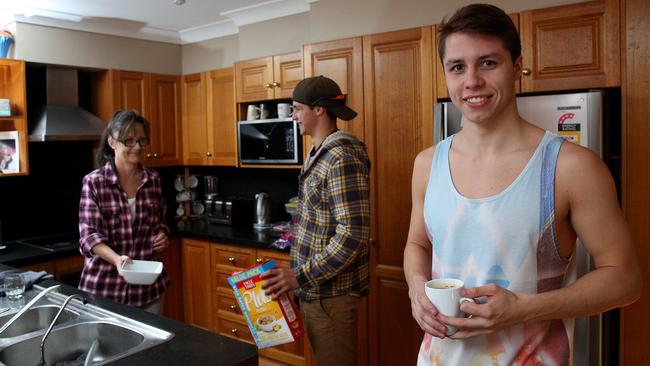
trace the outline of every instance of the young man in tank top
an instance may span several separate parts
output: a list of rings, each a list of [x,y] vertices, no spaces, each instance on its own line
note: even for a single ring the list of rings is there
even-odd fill
[[[479,4],[461,8],[441,26],[439,51],[451,100],[463,114],[464,126],[460,132],[421,152],[415,160],[412,183],[412,210],[410,228],[404,254],[404,265],[413,315],[425,334],[418,357],[418,365],[491,365],[528,364],[565,365],[571,363],[574,319],[630,304],[641,295],[641,279],[629,231],[618,204],[612,177],[603,162],[588,149],[568,142],[525,121],[518,113],[515,97],[515,82],[520,79],[522,69],[521,46],[517,31],[507,14],[495,6]],[[459,308],[471,318],[448,317],[440,314],[424,293],[424,284],[431,278],[450,278],[464,280],[462,296],[480,299],[479,303],[464,302]],[[593,259],[596,269],[579,278],[575,279],[576,241],[578,237]],[[446,324],[458,328],[455,334],[446,334]]]

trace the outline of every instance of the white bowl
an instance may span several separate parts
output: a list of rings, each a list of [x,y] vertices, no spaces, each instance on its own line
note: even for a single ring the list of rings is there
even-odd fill
[[[156,261],[133,260],[132,263],[124,264],[122,270],[123,276],[128,283],[142,285],[149,285],[155,282],[158,277],[161,273],[163,268],[163,263]]]

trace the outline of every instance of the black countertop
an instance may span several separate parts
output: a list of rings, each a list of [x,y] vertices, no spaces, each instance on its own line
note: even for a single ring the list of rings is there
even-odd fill
[[[74,255],[80,255],[78,248],[63,249],[52,251],[36,247],[23,244],[15,241],[5,243],[7,249],[0,253],[0,263],[12,266],[17,266],[28,265],[37,263],[50,261],[59,258],[68,257]]]
[[[138,366],[159,365],[165,366],[180,365],[258,365],[257,348],[253,345],[203,330],[183,323],[146,312],[138,308],[128,306],[108,300],[63,284],[58,291],[66,295],[78,293],[86,297],[90,303],[108,310],[161,329],[174,333],[174,337],[166,342],[124,358],[109,363],[110,365],[123,366],[140,365]],[[47,280],[38,284],[46,288],[61,283],[51,280]],[[11,267],[0,264],[0,271],[14,269]]]
[[[239,245],[248,247],[279,250],[288,252],[290,248],[280,249],[272,246],[272,243],[280,236],[270,230],[260,231],[255,231],[251,225],[243,226],[229,226],[209,223],[202,219],[196,220],[178,221],[171,224],[172,236],[192,238],[227,244]],[[12,266],[20,266],[38,263],[79,254],[78,248],[60,249],[53,251],[23,244],[17,241],[6,242],[7,250],[0,253],[0,263]]]
[[[209,223],[201,218],[197,220],[177,221],[171,228],[172,232],[178,236],[183,237],[199,239],[228,244],[232,244],[250,247],[267,249],[266,248],[285,251],[289,252],[289,248],[283,249],[279,249],[272,246],[272,243],[279,238],[279,234],[270,230],[258,231],[253,229],[252,224],[244,226],[229,226]]]

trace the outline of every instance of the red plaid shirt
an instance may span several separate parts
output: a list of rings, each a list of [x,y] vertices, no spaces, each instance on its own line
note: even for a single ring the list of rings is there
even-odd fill
[[[126,195],[120,185],[115,170],[109,162],[105,166],[92,172],[84,177],[79,208],[80,251],[86,258],[79,285],[80,289],[132,306],[143,306],[161,297],[164,291],[170,284],[165,270],[153,285],[130,285],[120,276],[115,266],[92,253],[92,248],[99,243],[104,243],[110,247],[119,255],[126,255],[133,259],[144,260],[157,260],[153,248],[153,238],[161,229],[169,235],[169,230],[165,222],[166,208],[161,189],[160,177],[156,171],[144,168],[141,184],[137,190],[135,216],[132,223]]]

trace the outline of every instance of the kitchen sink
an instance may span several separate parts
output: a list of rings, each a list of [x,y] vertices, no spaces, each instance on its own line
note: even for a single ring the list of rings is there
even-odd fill
[[[95,340],[97,340],[92,365],[101,365],[128,356],[170,340],[174,334],[90,304],[83,305],[79,300],[73,300],[68,303],[45,342],[45,360],[47,365],[54,365],[58,362],[71,361],[83,362]],[[41,358],[40,343],[47,329],[67,297],[55,290],[38,299],[34,306],[23,314],[0,335],[0,365],[18,366],[25,365],[33,366],[38,364]],[[34,298],[38,293],[44,291],[43,287],[35,285],[33,289],[25,293],[26,302]],[[0,327],[8,321],[19,309],[2,314],[0,318]]]
[[[20,335],[47,328],[54,318],[59,309],[59,307],[52,305],[47,305],[43,306],[37,307],[28,310],[9,327],[4,332],[0,334],[0,338],[14,337]],[[73,320],[79,317],[79,314],[69,310],[65,309],[64,310],[55,324],[59,324]],[[10,314],[0,317],[0,326],[4,325],[14,314]]]
[[[104,322],[96,323],[83,323],[61,328],[53,331],[46,340],[45,355],[45,360],[48,365],[53,365],[58,362],[75,360],[79,358],[83,360],[94,340],[98,340],[98,346],[92,361],[96,363],[110,359],[114,359],[116,355],[125,354],[144,342],[144,335],[121,326]],[[14,344],[4,349],[0,354],[0,362],[10,365],[21,366],[32,366],[37,365],[40,359],[40,352],[33,351],[40,349],[41,336],[36,336]]]

